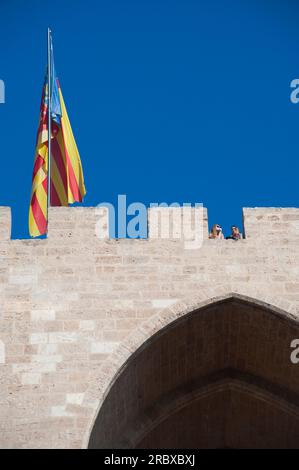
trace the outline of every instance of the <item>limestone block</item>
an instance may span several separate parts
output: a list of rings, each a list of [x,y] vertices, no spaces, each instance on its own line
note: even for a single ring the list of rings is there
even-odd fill
[[[0,241],[5,240],[9,240],[11,236],[11,208],[7,207],[0,206]]]

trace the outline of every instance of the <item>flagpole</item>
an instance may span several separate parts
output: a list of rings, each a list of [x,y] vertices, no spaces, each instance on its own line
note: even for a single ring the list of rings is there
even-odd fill
[[[51,205],[51,97],[52,99],[51,92],[52,92],[51,87],[51,83],[52,79],[51,75],[52,71],[51,56],[51,31],[48,27],[48,42],[47,40],[48,48],[48,190],[47,205],[47,209],[48,215],[47,220],[49,220],[49,208]]]

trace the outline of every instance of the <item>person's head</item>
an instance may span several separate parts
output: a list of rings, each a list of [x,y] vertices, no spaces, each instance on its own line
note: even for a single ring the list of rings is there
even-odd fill
[[[239,235],[240,233],[239,228],[237,226],[233,225],[234,226],[231,226],[232,235]]]
[[[222,229],[220,225],[219,224],[215,224],[212,226],[211,233],[214,236],[219,236],[219,235],[222,231]]]

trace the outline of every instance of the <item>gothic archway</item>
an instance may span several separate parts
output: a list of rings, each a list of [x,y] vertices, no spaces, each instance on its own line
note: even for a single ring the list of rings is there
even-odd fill
[[[174,308],[172,321],[153,325],[156,333],[148,337],[139,348],[128,355],[128,359],[115,376],[95,419],[89,442],[89,448],[217,448],[222,447],[245,448],[299,448],[299,365],[292,365],[290,343],[295,338],[299,338],[299,322],[290,313],[261,301],[235,294],[231,294],[209,301],[203,301],[199,307],[177,315]]]

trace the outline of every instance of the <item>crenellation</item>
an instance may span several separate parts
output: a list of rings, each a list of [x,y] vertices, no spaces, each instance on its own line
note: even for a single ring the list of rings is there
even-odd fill
[[[3,241],[9,240],[11,236],[11,209],[8,207],[0,206],[0,244],[2,240]]]
[[[243,220],[246,238],[251,239],[267,238],[272,240],[276,239],[276,243],[278,239],[291,240],[299,238],[299,208],[243,208]]]
[[[143,249],[147,242],[152,242],[156,240],[165,241],[166,249],[176,249],[174,243],[181,239],[191,239],[195,237],[195,229],[200,227],[205,241],[208,237],[208,229],[209,225],[207,208],[201,207],[153,207],[148,210],[148,239],[109,239],[109,216],[108,207],[51,207],[49,211],[49,218],[48,241],[36,239],[28,240],[13,240],[11,247],[11,252],[22,257],[33,255],[48,255],[54,252],[58,254],[71,253],[77,254],[78,249],[77,244],[88,243],[90,239],[97,239],[105,244],[105,248],[101,245],[94,244],[92,248],[94,254],[106,252],[110,254],[117,251],[126,249],[131,253],[133,245],[135,250]],[[299,208],[243,208],[243,230],[246,239],[258,239],[268,237],[276,241],[282,238],[291,242],[299,236]],[[0,257],[2,248],[4,257],[7,249],[3,242],[10,240],[11,226],[11,211],[9,207],[0,207]],[[195,224],[200,220],[200,226]],[[70,248],[70,240],[73,248]]]

